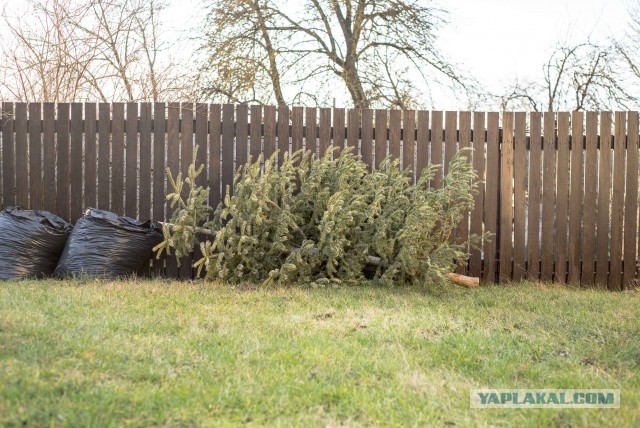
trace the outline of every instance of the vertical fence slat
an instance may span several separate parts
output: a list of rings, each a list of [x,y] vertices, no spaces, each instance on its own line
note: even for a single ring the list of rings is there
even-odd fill
[[[16,204],[15,189],[15,151],[14,130],[13,107],[13,103],[9,102],[2,102],[2,136],[3,188],[3,207],[12,206]]]
[[[161,102],[155,102],[153,116],[153,165],[153,217],[154,221],[167,221],[165,182],[166,135],[166,114],[165,103]],[[165,275],[165,255],[158,259],[154,257],[153,264],[153,274],[157,276]]]
[[[514,163],[513,142],[513,118],[514,116],[512,112],[504,112],[502,124],[501,164],[500,207],[500,252],[499,256],[500,264],[500,282],[509,282],[512,278],[512,256],[513,252],[512,243],[513,221],[513,169]]]
[[[526,202],[527,185],[526,182],[526,132],[527,128],[526,113],[518,111],[515,115],[515,143],[513,164],[514,180],[514,222],[513,253],[514,257],[513,270],[513,281],[521,281],[526,275]]]
[[[180,146],[180,169],[183,177],[187,177],[189,168],[193,160],[194,140],[194,130],[193,126],[194,120],[194,104],[186,102],[181,104],[181,113]],[[192,251],[191,255],[183,257],[180,261],[179,278],[184,280],[192,278]],[[186,188],[183,196],[186,197]]]
[[[423,169],[427,167],[429,163],[430,137],[430,129],[429,112],[421,109],[417,114],[417,125],[416,158],[416,173],[415,171],[416,182],[421,178]]]
[[[443,122],[442,124],[443,115],[441,111],[432,111],[431,116],[432,125],[430,150],[431,148],[430,161],[431,164],[439,166],[439,168],[435,173],[434,179],[430,182],[430,187],[437,188],[442,188],[442,183],[443,171],[442,167],[443,163],[443,141],[442,137],[443,133]]]
[[[444,160],[444,176],[448,173],[450,163],[457,151],[457,133],[458,129],[457,118],[457,112],[453,111],[447,111],[445,114],[445,137]]]
[[[402,111],[398,110],[391,110],[389,113],[389,156],[393,157],[395,161],[396,160],[400,160],[400,145],[402,126]]]
[[[56,173],[57,177],[56,208],[56,214],[66,220],[70,220],[69,211],[69,103],[57,103],[58,110],[57,119],[57,157],[57,168]]]
[[[622,290],[622,270],[623,224],[625,181],[624,173],[625,175],[626,116],[626,112],[615,112],[615,133],[613,153],[613,176],[612,189],[611,212],[610,262],[609,289],[616,290]]]
[[[97,122],[96,111],[96,103],[85,103],[84,107],[85,111],[85,117],[84,140],[85,147],[84,162],[84,186],[85,208],[96,207],[97,184],[96,175],[97,160],[96,139],[96,126]]]
[[[111,105],[108,103],[99,103],[98,139],[98,198],[97,205],[100,210],[110,210],[110,181],[111,147],[110,124]]]
[[[624,253],[623,288],[629,288],[636,275],[637,254],[637,246],[636,242],[638,235],[638,174],[639,169],[638,155],[638,141],[639,133],[638,112],[628,112],[627,133],[627,155],[626,178],[625,205],[624,232]]]
[[[210,201],[209,204],[215,211],[221,199],[221,185],[220,172],[221,150],[221,104],[211,104],[209,108],[209,117],[210,127],[209,131],[208,170],[208,183],[210,191],[209,197]],[[261,125],[261,117],[259,114],[257,117],[259,128]],[[260,145],[258,145],[258,155],[260,150]],[[252,128],[253,126],[253,118],[252,120]]]
[[[180,103],[176,102],[172,102],[167,105],[167,156],[166,165],[174,178],[180,170]],[[178,268],[175,253],[166,257],[166,271],[168,276],[174,278],[178,277]],[[167,206],[167,219],[169,219],[177,207],[171,208]],[[170,188],[168,182],[166,192],[171,192],[174,190]]]
[[[262,106],[258,105],[252,105],[250,112],[251,116],[250,121],[250,144],[249,153],[252,162],[255,162],[262,153]]]
[[[373,109],[362,109],[361,126],[361,154],[363,162],[369,166],[369,170],[371,170],[373,165]]]
[[[459,112],[459,146],[460,150],[467,149],[471,146],[471,112]],[[469,251],[468,245],[469,231],[469,212],[465,212],[461,224],[458,226],[457,231],[458,240],[465,245],[465,250],[468,255]],[[459,261],[458,265],[457,272],[461,274],[466,274],[468,265],[468,256],[463,260]],[[466,151],[464,155],[471,164],[472,162],[472,153]]]
[[[610,202],[611,172],[611,112],[601,112],[600,117],[599,162],[598,206],[596,243],[597,249],[596,282],[599,287],[606,288],[608,283],[609,259],[609,232],[610,220],[609,216]]]
[[[275,151],[276,147],[276,106],[264,106],[264,142],[263,147],[264,159],[265,161],[269,159]]]
[[[83,172],[82,162],[83,152],[83,107],[82,103],[71,103],[71,132],[70,155],[70,213],[71,221],[74,222],[82,215],[83,205],[83,196],[82,192]]]
[[[43,193],[42,170],[42,135],[41,122],[42,104],[38,103],[29,103],[29,180],[30,202],[30,208],[39,210],[43,209]]]
[[[51,102],[43,103],[43,161],[43,191],[44,209],[48,211],[55,212],[56,196],[56,189],[55,170],[57,162],[56,157],[55,128],[55,123],[56,111],[55,104]]]
[[[556,241],[555,274],[555,281],[562,283],[566,283],[567,265],[567,253],[568,245],[567,241],[568,229],[569,175],[569,113],[565,112],[558,113],[557,158],[556,224],[555,233]]]
[[[148,102],[140,103],[139,145],[139,212],[138,217],[143,221],[152,218],[151,207],[151,172],[152,150],[151,146],[152,116],[152,105]]]
[[[555,113],[549,112],[544,112],[544,120],[543,161],[543,187],[542,220],[541,257],[541,278],[544,282],[553,280],[554,248],[554,225],[556,173],[555,124]]]
[[[126,177],[125,190],[125,215],[136,218],[137,216],[137,188],[138,184],[137,180],[138,168],[138,104],[134,102],[129,102],[126,106],[126,123],[125,127],[126,135],[126,158],[125,173]]]
[[[29,208],[28,172],[28,145],[27,138],[28,134],[27,123],[27,104],[21,102],[15,104],[15,116],[14,120],[15,132],[15,152],[16,190],[16,204],[25,209]]]
[[[310,107],[305,108],[305,151],[310,151],[315,156],[318,152],[318,146],[316,137],[317,131],[317,112],[316,108]]]
[[[323,157],[326,153],[331,143],[331,108],[319,108],[319,157]]]
[[[124,195],[124,103],[112,103],[112,124],[111,128],[112,138],[112,168],[111,210],[119,215],[123,215],[124,207],[123,203]]]
[[[485,281],[491,283],[496,281],[496,252],[499,244],[497,235],[498,229],[498,218],[499,208],[498,201],[500,181],[499,179],[500,157],[499,124],[499,114],[495,112],[489,112],[487,115],[487,148],[486,175],[484,215],[485,221],[485,231],[491,235],[490,239],[484,240],[484,266],[483,271]]]
[[[582,252],[582,268],[581,283],[589,285],[594,283],[594,278],[596,231],[596,212],[598,180],[598,114],[595,112],[586,112],[586,135],[585,144],[586,148],[585,159],[584,202],[584,222],[582,232],[583,239]]]
[[[222,127],[222,138],[221,142],[222,150],[221,168],[222,190],[222,197],[224,198],[228,191],[232,193],[232,189],[234,169],[233,160],[235,140],[234,105],[232,104],[223,104]],[[275,138],[273,142],[275,148]]]
[[[537,281],[540,273],[540,215],[542,183],[541,173],[542,157],[541,122],[542,115],[538,112],[532,112],[530,115],[530,137],[529,166],[528,219],[527,228],[528,235],[527,239],[528,243],[528,274],[527,276],[529,280]]]
[[[351,153],[357,155],[358,153],[359,138],[360,122],[360,110],[356,109],[348,109],[347,118],[347,146],[352,149]]]
[[[195,133],[195,145],[197,148],[197,165],[203,167],[201,174],[197,177],[196,184],[205,187],[207,186],[208,168],[207,160],[208,158],[208,146],[207,142],[208,134],[208,108],[207,104],[201,103],[196,104]],[[246,146],[244,156],[247,157]]]
[[[582,221],[582,208],[583,170],[582,166],[583,158],[583,112],[572,112],[571,129],[572,140],[571,149],[571,165],[570,169],[571,177],[571,184],[569,206],[569,240],[568,257],[569,261],[568,278],[568,282],[574,284],[580,283],[581,264],[580,253],[582,245],[581,239]],[[594,205],[588,208],[593,209]]]
[[[344,147],[345,137],[345,108],[333,108],[333,136],[332,141],[335,148],[334,157],[338,157]]]
[[[375,139],[374,162],[375,169],[379,169],[380,164],[387,156],[387,110],[379,109],[375,109],[375,133],[374,135]]]
[[[303,121],[304,117],[304,107],[293,107],[291,110],[291,127],[292,131],[291,142],[291,148],[293,154],[303,149],[304,125]]]
[[[484,185],[485,177],[485,116],[483,112],[475,112],[473,118],[473,167],[479,180],[476,193],[474,196],[474,208],[471,215],[470,222],[470,235],[481,236],[483,232],[484,197],[485,191]],[[480,277],[482,273],[482,255],[481,250],[483,242],[478,242],[477,247],[470,250],[469,271],[469,276]]]
[[[235,165],[238,167],[247,163],[248,143],[248,106],[245,104],[240,104],[237,107],[236,115],[237,113],[236,138],[236,160]]]
[[[407,110],[403,112],[403,118],[402,151],[402,168],[411,171],[412,176],[415,178],[415,152],[416,148],[415,144],[416,138],[416,112],[413,110]]]
[[[289,152],[289,119],[290,113],[288,107],[283,105],[278,107],[277,128],[277,133],[278,165],[282,165],[284,159],[285,153]]]

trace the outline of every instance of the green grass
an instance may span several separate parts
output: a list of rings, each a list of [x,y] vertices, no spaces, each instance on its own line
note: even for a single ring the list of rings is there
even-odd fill
[[[28,281],[0,283],[0,426],[210,426],[247,424],[277,426],[398,425],[475,426],[640,426],[640,292],[615,293],[530,284],[469,290],[449,285],[431,290],[374,288],[246,290],[201,283],[190,284],[165,281],[97,282]],[[621,388],[621,409],[469,409],[469,389],[479,387],[504,388]]]

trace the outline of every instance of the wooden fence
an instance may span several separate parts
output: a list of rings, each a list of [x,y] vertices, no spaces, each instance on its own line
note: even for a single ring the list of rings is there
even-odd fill
[[[393,155],[417,177],[428,163],[446,164],[461,147],[473,147],[470,161],[483,181],[477,194],[475,207],[459,228],[460,237],[488,232],[494,235],[477,249],[470,249],[469,258],[458,270],[494,283],[526,279],[576,283],[621,289],[638,281],[638,124],[638,112],[504,113],[340,109],[180,103],[70,103],[3,103],[1,127],[1,204],[48,210],[74,222],[86,207],[96,207],[143,219],[166,220],[169,214],[165,201],[167,186],[163,169],[186,170],[198,145],[198,161],[206,166],[200,182],[211,187],[210,204],[215,207],[232,181],[235,167],[262,153],[268,156],[276,151],[306,149],[322,154],[331,146],[354,147],[365,162],[375,168],[386,155]],[[180,269],[173,258],[154,263],[155,274],[190,278],[193,273],[187,259]],[[441,173],[429,185],[438,187],[443,185]]]

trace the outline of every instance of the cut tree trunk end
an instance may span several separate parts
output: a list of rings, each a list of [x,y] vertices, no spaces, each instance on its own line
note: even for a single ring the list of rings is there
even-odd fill
[[[453,273],[449,273],[444,276],[448,279],[454,283],[454,284],[470,288],[475,287],[480,287],[480,282],[478,277],[471,277],[459,274]]]

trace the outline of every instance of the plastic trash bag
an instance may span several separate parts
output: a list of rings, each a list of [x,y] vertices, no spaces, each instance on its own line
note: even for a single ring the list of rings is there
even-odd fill
[[[53,274],[68,237],[72,229],[72,225],[61,218],[47,211],[33,210],[23,210],[18,207],[8,207],[0,213],[0,279],[41,278]]]
[[[59,277],[74,276],[83,276],[107,278],[123,277],[142,273],[148,265],[152,252],[152,248],[160,242],[163,238],[161,229],[150,221],[143,222],[129,217],[121,217],[111,212],[90,208],[85,213],[83,217],[78,220],[68,240],[54,274]]]

